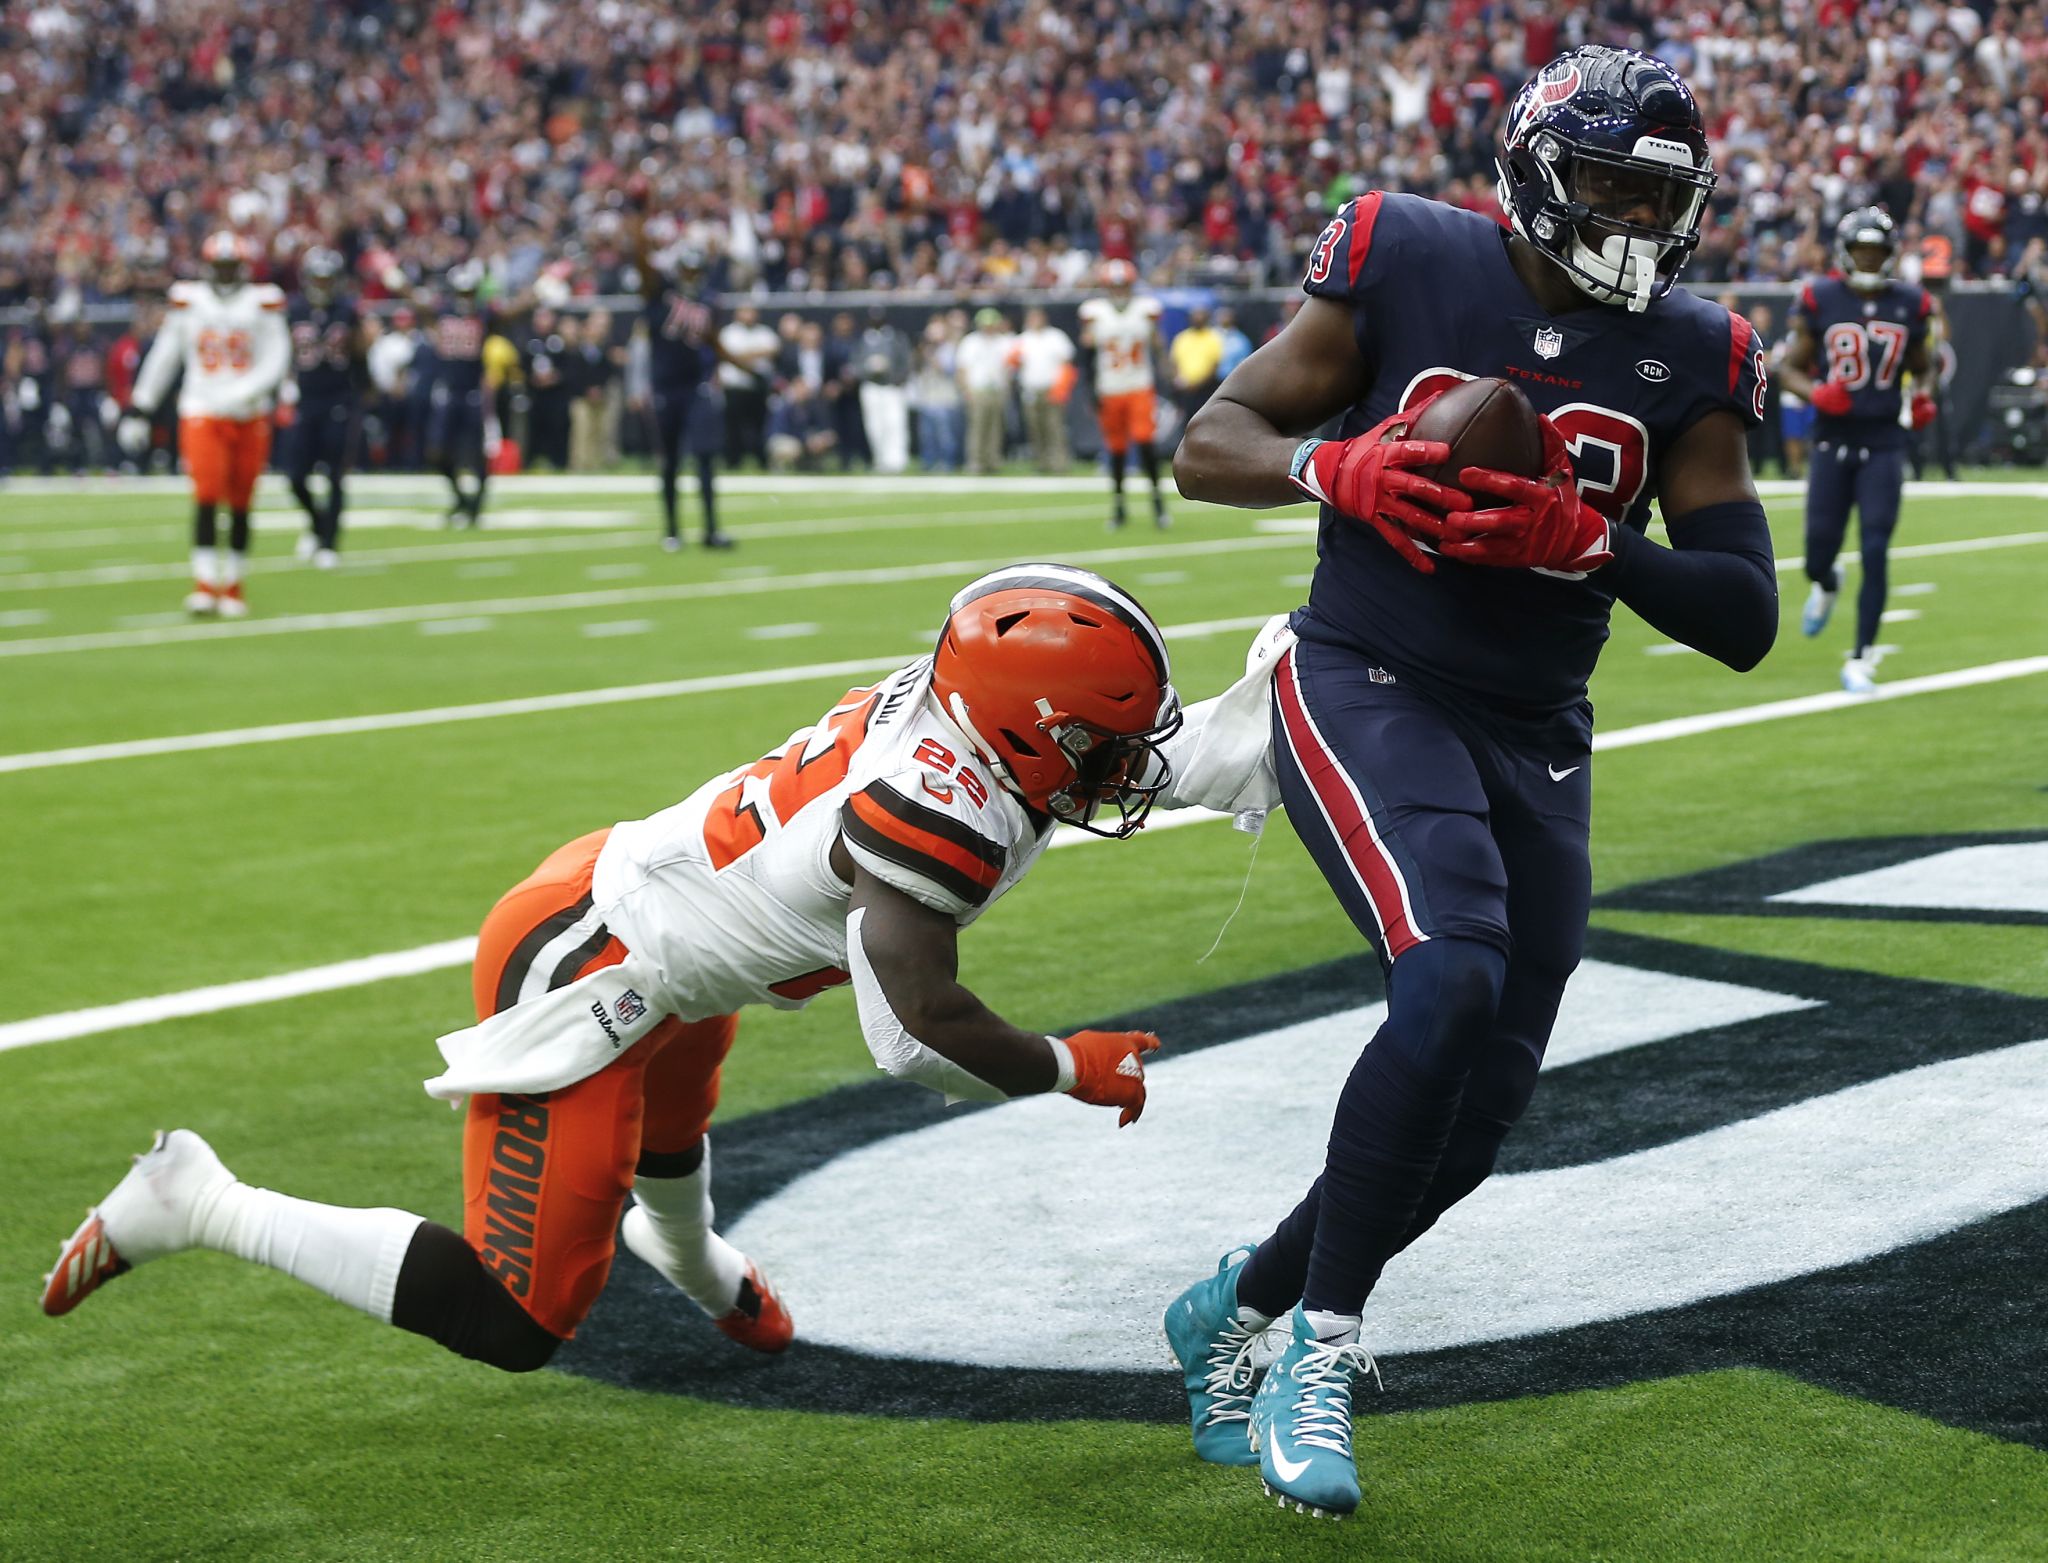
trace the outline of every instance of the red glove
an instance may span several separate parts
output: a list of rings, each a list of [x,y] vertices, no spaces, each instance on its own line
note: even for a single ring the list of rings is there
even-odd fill
[[[1487,468],[1466,467],[1459,474],[1460,485],[1477,498],[1491,497],[1506,503],[1490,509],[1467,509],[1447,514],[1439,550],[1444,557],[1489,566],[1531,568],[1577,580],[1613,559],[1607,519],[1584,502],[1576,487],[1571,461],[1561,433],[1547,417],[1540,419],[1544,448],[1543,476],[1535,480]]]
[[[1810,403],[1816,412],[1834,417],[1848,417],[1852,410],[1852,396],[1849,388],[1841,382],[1829,381],[1814,385]]]
[[[1934,422],[1937,416],[1937,408],[1934,398],[1929,394],[1922,392],[1913,394],[1909,406],[1909,414],[1912,429],[1918,431],[1926,428]]]
[[[1392,416],[1365,433],[1343,440],[1307,440],[1297,450],[1290,476],[1296,486],[1339,511],[1372,525],[1406,562],[1424,574],[1433,573],[1435,565],[1416,543],[1417,536],[1435,540],[1442,535],[1441,512],[1467,507],[1467,496],[1407,469],[1447,462],[1451,450],[1446,442],[1407,440],[1405,434],[1427,401]]]
[[[1135,1122],[1142,1113],[1146,1098],[1143,1055],[1156,1051],[1161,1043],[1156,1035],[1144,1032],[1082,1031],[1060,1040],[1073,1060],[1073,1083],[1064,1087],[1066,1094],[1091,1105],[1120,1108],[1119,1128]]]

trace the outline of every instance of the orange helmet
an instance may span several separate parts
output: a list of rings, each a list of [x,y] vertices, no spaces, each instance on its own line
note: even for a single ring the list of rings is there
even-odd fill
[[[1130,288],[1136,280],[1136,270],[1129,261],[1120,259],[1112,259],[1103,264],[1101,275],[1103,285],[1113,289]]]
[[[933,659],[932,686],[944,710],[1005,784],[1034,809],[1099,835],[1125,837],[1139,828],[1170,773],[1158,745],[1180,727],[1181,713],[1162,632],[1137,601],[1102,576],[1061,564],[1025,564],[1000,569],[969,584],[954,597]],[[1097,812],[1112,804],[1118,813],[1113,828],[1094,824]]]
[[[250,248],[233,230],[221,229],[207,236],[201,247],[201,258],[212,270],[215,280],[223,284],[241,280],[245,276],[250,257]]]

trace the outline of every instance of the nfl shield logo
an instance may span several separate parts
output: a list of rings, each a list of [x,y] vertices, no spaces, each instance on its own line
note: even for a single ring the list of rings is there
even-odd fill
[[[1548,326],[1537,329],[1534,338],[1534,349],[1539,358],[1554,359],[1562,352],[1564,340],[1560,331]]]
[[[628,989],[619,998],[614,1006],[618,1019],[622,1024],[631,1025],[646,1014],[646,1003],[635,990]]]

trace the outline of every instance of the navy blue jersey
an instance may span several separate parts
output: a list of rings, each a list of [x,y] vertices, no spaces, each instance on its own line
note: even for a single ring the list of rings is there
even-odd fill
[[[685,294],[666,284],[645,306],[644,316],[650,345],[650,376],[654,384],[670,390],[689,388],[709,377],[716,362],[714,309],[708,302]]]
[[[446,387],[450,395],[474,395],[481,391],[483,372],[483,348],[490,331],[489,312],[481,303],[456,297],[439,312],[427,337],[434,357],[435,384]]]
[[[353,302],[338,299],[319,306],[302,297],[291,302],[288,313],[294,373],[302,401],[339,401],[354,395],[362,380],[362,361],[357,348],[359,317]]]
[[[1565,436],[1583,498],[1617,524],[1645,528],[1660,455],[1701,417],[1723,409],[1760,424],[1765,396],[1763,353],[1746,319],[1677,288],[1640,315],[1597,303],[1552,317],[1533,298],[1509,262],[1505,230],[1481,215],[1413,196],[1372,192],[1348,204],[1326,228],[1313,254],[1303,289],[1353,308],[1357,345],[1370,373],[1370,390],[1342,419],[1341,437],[1357,435],[1457,379],[1499,375],[1518,385]],[[1613,595],[1595,575],[1581,580],[1440,560],[1433,576],[1414,571],[1370,527],[1323,506],[1310,603],[1298,626],[1303,636],[1350,646],[1473,714],[1531,734],[1589,728],[1585,688],[1608,628]]]
[[[1796,313],[1815,344],[1814,379],[1839,381],[1851,390],[1851,413],[1846,417],[1816,416],[1816,440],[1869,448],[1900,447],[1908,442],[1900,421],[1905,361],[1926,341],[1933,305],[1930,295],[1917,285],[1892,280],[1874,295],[1855,291],[1843,277],[1833,274],[1810,281],[1802,291]]]

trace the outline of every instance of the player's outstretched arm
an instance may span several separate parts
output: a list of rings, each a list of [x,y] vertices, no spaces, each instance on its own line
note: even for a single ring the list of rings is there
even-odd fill
[[[1774,642],[1778,625],[1777,581],[1769,526],[1748,466],[1746,430],[1736,413],[1716,410],[1700,419],[1673,444],[1660,468],[1658,500],[1672,544],[1669,550],[1625,527],[1613,527],[1615,558],[1602,573],[1624,603],[1660,631],[1743,672],[1761,663]]]
[[[848,922],[848,962],[864,1036],[880,1067],[894,1076],[915,1080],[956,1099],[985,1100],[1063,1091],[1091,1104],[1122,1108],[1120,1124],[1135,1120],[1146,1101],[1142,1058],[1160,1045],[1149,1033],[1082,1032],[1061,1040],[1022,1030],[997,1016],[957,979],[957,925],[950,915],[925,906],[855,866]]]
[[[1247,507],[1269,507],[1299,502],[1303,492],[1291,478],[1292,462],[1302,439],[1364,397],[1371,381],[1355,340],[1353,310],[1332,300],[1310,297],[1283,331],[1240,364],[1190,422],[1174,458],[1174,475],[1181,494],[1191,499]]]
[[[1801,400],[1811,402],[1816,383],[1812,376],[1817,352],[1815,340],[1804,319],[1795,315],[1785,351],[1774,367],[1775,375],[1783,391]]]

